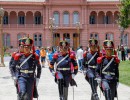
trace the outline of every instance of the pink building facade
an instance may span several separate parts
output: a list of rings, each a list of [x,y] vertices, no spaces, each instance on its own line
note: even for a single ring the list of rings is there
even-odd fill
[[[30,37],[34,39],[34,42],[35,46],[43,46],[45,47],[54,45],[58,45],[59,41],[65,39],[69,42],[70,42],[70,46],[72,46],[76,49],[80,44],[84,47],[88,46],[88,39],[91,38],[97,38],[99,41],[100,45],[102,45],[102,43],[105,39],[109,39],[114,40],[116,48],[120,43],[120,33],[119,28],[116,22],[118,20],[118,16],[119,12],[117,5],[120,5],[119,1],[115,0],[61,0],[26,0],[22,1],[18,0],[15,0],[16,2],[13,0],[0,0],[0,6],[2,6],[5,10],[5,12],[3,24],[3,30],[4,36],[3,34],[4,45],[8,47],[13,46],[14,48],[18,46],[18,42],[17,42],[20,37],[25,37],[28,33]],[[126,29],[124,33],[123,40],[124,45],[128,45],[129,48],[130,46],[130,29]]]

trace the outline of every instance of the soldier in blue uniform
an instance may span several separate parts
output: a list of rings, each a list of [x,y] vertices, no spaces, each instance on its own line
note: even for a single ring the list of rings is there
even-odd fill
[[[19,43],[19,47],[17,52],[13,52],[11,59],[9,63],[9,66],[11,66],[11,65],[14,60],[15,55],[18,53],[23,53],[23,44],[22,40],[24,39],[20,38],[18,41]],[[18,92],[18,88],[17,84],[14,84],[16,87],[17,94]],[[16,70],[16,68],[15,66],[13,70]],[[16,82],[15,81],[15,83],[16,83]]]
[[[16,81],[17,83],[19,88],[18,91],[18,100],[33,100],[34,84],[38,84],[41,73],[41,68],[39,60],[39,57],[34,52],[36,51],[32,50],[33,42],[33,40],[27,37],[25,37],[25,39],[24,37],[22,41],[23,43],[24,49],[24,53],[19,53],[15,54],[14,59],[14,60],[10,66],[10,69],[12,77],[15,83]],[[37,68],[37,73],[36,71]],[[17,66],[17,68],[15,67]],[[35,80],[36,78],[36,82]],[[16,71],[15,69],[16,68]]]
[[[105,40],[103,43],[103,47],[105,48],[106,55],[101,57],[98,57],[97,61],[98,65],[96,72],[97,72],[97,81],[100,85],[101,86],[101,90],[102,90],[105,96],[105,99],[108,100],[114,100],[115,95],[116,97],[117,91],[116,92],[119,80],[119,72],[118,68],[119,64],[120,61],[116,55],[115,48],[114,50],[114,45],[113,41],[109,40]]]
[[[85,78],[89,83],[91,87],[92,93],[91,100],[99,100],[99,98],[97,92],[97,87],[98,85],[96,79],[95,81],[96,75],[95,71],[97,64],[97,59],[100,55],[99,47],[98,42],[96,39],[89,39],[89,45],[90,51],[89,52],[85,52],[84,55],[83,63],[84,67],[84,70]]]
[[[61,41],[59,45],[60,47],[60,51],[59,53],[55,53],[53,56],[53,58],[51,62],[50,63],[50,67],[49,67],[52,74],[53,75],[55,76],[55,82],[59,83],[58,84],[58,85],[60,100],[67,100],[68,96],[68,91],[69,83],[73,83],[70,85],[74,85],[74,82],[76,81],[73,80],[75,75],[77,74],[78,70],[78,68],[76,60],[74,54],[71,54],[69,51],[69,46],[68,42],[64,41]],[[56,67],[55,69],[57,70],[54,70],[54,63],[56,63]]]

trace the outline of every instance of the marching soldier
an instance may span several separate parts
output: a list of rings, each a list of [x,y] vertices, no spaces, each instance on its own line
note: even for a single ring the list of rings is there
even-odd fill
[[[50,67],[49,67],[51,72],[54,77],[55,75],[55,80],[58,84],[58,85],[60,100],[67,100],[68,96],[68,91],[69,83],[73,83],[70,85],[74,85],[74,83],[76,84],[74,80],[73,80],[75,75],[77,74],[78,70],[78,68],[74,54],[71,54],[69,51],[69,46],[68,42],[64,41],[62,41],[62,43],[61,41],[59,45],[60,47],[60,53],[55,53],[51,62],[50,63]],[[54,63],[56,63],[56,68],[54,68]]]
[[[41,67],[39,61],[39,57],[33,52],[35,52],[34,49],[32,53],[33,40],[27,37],[26,38],[22,38],[24,39],[22,40],[24,49],[24,53],[19,53],[15,54],[14,59],[14,60],[10,66],[10,69],[12,77],[16,85],[17,83],[19,88],[18,93],[18,100],[32,100],[33,96],[34,83],[36,85],[38,85],[39,80],[41,73]],[[37,72],[35,74],[35,71],[37,68]],[[15,67],[17,66],[17,68]],[[15,69],[16,68],[16,71]]]
[[[18,47],[19,50],[18,51],[13,53],[11,59],[9,63],[9,65],[10,67],[12,63],[13,63],[15,55],[18,53],[23,53],[23,44],[22,40],[24,39],[21,38],[18,40],[19,44],[19,49]],[[17,94],[18,92],[18,88],[17,84],[14,84],[16,88]],[[14,70],[16,70],[16,67],[14,67]]]
[[[96,39],[89,39],[89,45],[90,51],[89,52],[85,52],[84,55],[83,63],[84,67],[84,70],[85,78],[89,83],[91,87],[92,93],[91,100],[99,100],[99,98],[97,92],[97,87],[98,85],[96,79],[95,81],[96,75],[95,71],[97,64],[97,59],[100,55],[99,47],[98,42]]]
[[[116,55],[116,53],[114,49],[114,45],[113,41],[109,40],[105,40],[103,43],[103,47],[105,48],[106,55],[101,57],[98,57],[97,61],[98,65],[96,72],[97,72],[97,81],[100,85],[101,87],[101,91],[102,89],[105,96],[105,99],[108,100],[114,100],[115,95],[116,97],[117,92],[117,88],[119,80],[119,72],[118,68],[119,64],[120,61]]]

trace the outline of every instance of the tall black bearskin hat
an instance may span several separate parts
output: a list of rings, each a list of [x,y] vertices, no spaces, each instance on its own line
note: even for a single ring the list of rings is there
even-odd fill
[[[98,40],[96,39],[89,39],[89,46],[94,46],[98,45]]]
[[[103,43],[103,47],[106,49],[114,49],[114,45],[113,41],[109,40],[105,40]]]
[[[69,48],[69,43],[66,41],[60,41],[59,46],[61,48]]]

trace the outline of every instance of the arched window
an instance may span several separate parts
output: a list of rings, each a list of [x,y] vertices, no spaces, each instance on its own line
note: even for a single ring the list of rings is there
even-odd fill
[[[21,38],[26,37],[26,34],[24,33],[19,33],[17,36],[17,40],[19,40]]]
[[[90,18],[89,22],[90,20],[90,24],[95,24],[95,17],[96,16],[92,15],[91,14]]]
[[[76,10],[73,14],[73,24],[76,24],[76,22],[79,22],[79,14]]]
[[[22,25],[25,24],[25,13],[22,11],[21,10],[18,14],[18,23]]]
[[[65,25],[69,25],[69,14],[66,10],[63,15],[63,24]]]
[[[57,25],[59,25],[60,18],[59,17],[59,12],[55,11],[53,16],[54,16],[56,26]]]
[[[63,40],[66,40],[69,44],[70,42],[70,34],[68,33],[64,33],[63,36]]]
[[[106,40],[113,40],[113,34],[111,33],[107,33],[106,36]]]
[[[123,39],[123,43],[124,45],[128,45],[128,34],[124,34]]]
[[[4,41],[4,46],[6,47],[10,47],[11,46],[10,41],[10,34],[6,33],[4,33],[4,39],[3,37]]]
[[[96,33],[91,33],[90,36],[90,38],[93,38],[98,40],[98,34]]]
[[[35,11],[35,24],[41,24],[41,13],[37,11],[36,13]]]
[[[42,44],[42,34],[34,34],[34,45],[36,46],[40,46],[41,48]]]

